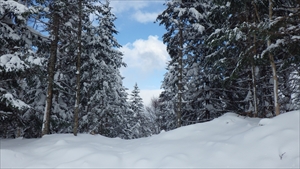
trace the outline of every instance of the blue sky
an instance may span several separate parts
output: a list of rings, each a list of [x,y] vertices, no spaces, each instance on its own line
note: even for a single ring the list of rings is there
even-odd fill
[[[140,95],[143,99],[145,106],[149,104],[152,97],[158,96],[161,91],[161,83],[166,70],[166,64],[169,58],[166,48],[162,41],[162,36],[165,32],[164,27],[154,22],[158,14],[162,12],[165,8],[164,4],[164,0],[151,1],[147,0],[111,0],[110,3],[113,8],[113,13],[117,16],[117,20],[115,21],[115,25],[119,33],[116,38],[123,47],[120,50],[124,53],[123,59],[127,66],[126,68],[122,68],[121,71],[122,76],[126,78],[123,81],[124,86],[129,89],[128,94],[132,91],[134,84],[137,83],[141,91]]]

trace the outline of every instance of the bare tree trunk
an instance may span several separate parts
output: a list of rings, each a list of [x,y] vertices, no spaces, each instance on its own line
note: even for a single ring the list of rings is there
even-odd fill
[[[58,38],[59,26],[59,15],[56,13],[54,13],[53,16],[52,30],[54,39],[51,42],[50,53],[50,57],[48,65],[48,82],[47,97],[44,115],[42,130],[42,135],[49,134],[50,122],[51,109],[52,105],[53,91],[54,80],[55,68],[57,57]]]
[[[277,75],[275,61],[274,62],[274,57],[269,51],[269,57],[272,70],[273,76],[273,84],[274,100],[274,104],[275,112],[276,116],[280,114],[280,107],[278,101],[278,79]],[[273,4],[272,0],[269,0],[269,22],[271,23],[273,12]],[[271,44],[271,42],[270,37],[267,42],[267,43],[268,48]]]
[[[79,20],[78,26],[78,30],[77,34],[78,38],[77,63],[76,68],[77,66],[76,77],[76,97],[74,115],[74,125],[73,132],[74,136],[77,136],[78,128],[78,118],[79,112],[80,106],[79,108],[80,102],[80,76],[81,58],[82,48],[81,41],[82,23],[82,0],[79,0],[78,4],[79,8],[78,18]]]
[[[180,47],[179,54],[179,61],[178,67],[179,65],[178,80],[178,96],[177,113],[177,127],[181,127],[181,123],[182,109],[182,82],[183,64],[182,57],[183,59],[183,42],[182,27],[180,27],[179,33],[180,39],[179,49]]]
[[[256,81],[256,77],[258,73],[257,74],[255,67],[256,69],[254,57],[257,55],[256,39],[256,35],[254,35],[254,55],[252,59],[252,80],[253,88],[254,110],[254,117],[257,117],[258,116],[258,112],[257,93]],[[257,19],[258,22],[260,22],[260,19],[257,7],[255,3],[255,1],[252,1]]]
[[[253,87],[252,85],[253,90],[252,88],[253,92],[253,96],[254,110],[254,114],[253,112],[254,117],[257,117],[258,115],[257,99],[257,95],[256,80],[256,73],[255,66],[252,60],[251,70],[252,76],[252,83]]]
[[[253,94],[254,110],[254,117],[257,117],[258,115],[257,99],[257,94],[256,79],[256,70],[254,57],[255,57],[257,53],[256,46],[256,35],[254,35],[254,55],[251,60],[251,66],[252,80]]]

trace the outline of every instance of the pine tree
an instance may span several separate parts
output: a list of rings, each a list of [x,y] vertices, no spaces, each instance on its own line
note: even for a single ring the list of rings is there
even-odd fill
[[[144,107],[142,99],[139,95],[140,91],[138,87],[137,83],[135,83],[134,88],[131,94],[130,101],[130,107],[136,115],[137,114],[142,113],[144,111]]]
[[[234,4],[221,1],[217,3],[224,6],[223,10],[226,16],[231,16],[229,17],[225,17],[225,24],[219,29],[208,39],[210,44],[214,44],[217,49],[213,58],[222,58],[222,62],[226,61],[232,56],[237,61],[226,65],[237,65],[232,69],[228,69],[231,78],[227,80],[232,87],[239,89],[239,93],[235,92],[238,97],[224,100],[233,100],[233,103],[238,103],[240,111],[250,111],[259,116],[272,116],[275,103],[279,101],[278,99],[273,99],[279,96],[272,97],[272,93],[276,94],[275,90],[271,91],[273,87],[269,85],[269,80],[274,77],[271,72],[270,61],[271,57],[265,57],[267,56],[278,55],[271,60],[274,60],[273,68],[278,67],[283,68],[280,63],[287,63],[283,55],[293,57],[296,55],[291,55],[282,51],[291,51],[283,45],[290,42],[282,39],[290,39],[286,37],[276,41],[280,34],[286,36],[282,33],[278,33],[278,28],[284,30],[284,27],[291,27],[295,28],[296,25],[280,22],[283,15],[289,18],[287,13],[291,16],[296,16],[297,10],[291,11],[283,8],[293,8],[295,1],[291,1],[284,3],[277,1],[269,1],[274,5],[271,11],[265,7],[270,5],[268,3],[260,1],[240,1]],[[279,16],[277,21],[272,22],[271,27],[267,21],[270,17],[264,17],[270,14],[274,15],[273,11]],[[282,77],[278,75],[280,71],[276,71],[279,83]],[[268,38],[271,38],[272,44],[267,45]],[[233,90],[225,86],[227,91],[235,91]],[[247,85],[249,90],[248,95],[246,94]],[[223,69],[226,73],[228,66]],[[243,104],[239,104],[244,97]],[[216,39],[221,39],[221,41],[216,41]],[[226,93],[226,97],[231,96]],[[272,84],[276,86],[276,82]],[[276,54],[273,52],[276,50]],[[285,13],[284,11],[289,11]],[[236,82],[232,84],[235,80]],[[229,103],[231,105],[235,104]]]
[[[0,72],[1,76],[0,81],[0,105],[1,127],[5,130],[1,130],[1,136],[5,137],[22,136],[30,126],[32,114],[27,112],[30,110],[35,110],[28,98],[31,92],[26,89],[33,87],[30,81],[38,74],[35,70],[40,69],[42,65],[41,51],[35,51],[31,48],[34,46],[39,49],[43,49],[43,46],[47,46],[48,39],[32,28],[28,22],[31,17],[39,12],[39,8],[33,5],[32,1],[15,1],[10,0],[8,1],[0,1],[0,50]]]
[[[111,13],[111,8],[108,1],[106,3],[98,5],[93,5],[89,12],[95,13],[94,24],[86,19],[84,25],[83,41],[82,64],[81,68],[82,74],[81,83],[83,84],[81,92],[82,98],[82,114],[80,115],[79,128],[79,132],[91,132],[109,137],[126,137],[123,130],[126,123],[124,117],[129,110],[129,105],[126,100],[127,96],[126,90],[122,83],[123,77],[121,77],[119,70],[122,66],[126,66],[122,59],[122,53],[117,50],[120,46],[114,37],[117,31],[113,23],[116,19],[115,15]]]
[[[78,1],[71,1],[67,0],[65,1],[61,1],[60,12],[60,20],[58,37],[59,41],[57,52],[57,59],[55,73],[54,78],[53,99],[50,123],[50,133],[68,133],[73,132],[74,126],[74,111],[75,109],[74,104],[76,101],[76,84],[77,77],[76,73],[77,71],[76,67],[78,52],[78,23],[79,19],[78,14]],[[84,16],[89,15],[85,14]]]
[[[159,132],[162,130],[168,131],[171,130],[175,129],[177,127],[175,111],[173,106],[174,106],[173,102],[171,98],[173,97],[171,92],[164,91],[160,94],[159,99],[160,104],[161,102],[160,109],[160,114],[158,117],[159,125],[161,130]]]
[[[280,84],[280,77],[281,72],[284,74],[286,66],[293,63],[299,66],[299,60],[293,59],[295,56],[299,56],[299,51],[291,49],[291,46],[298,42],[299,44],[299,39],[294,37],[299,33],[299,25],[296,23],[299,22],[299,2],[291,0],[283,2],[279,1],[269,1],[268,21],[262,29],[266,32],[267,48],[262,52],[262,56],[268,55],[272,70],[273,84],[273,103],[276,116],[281,113],[280,108],[280,104],[285,103],[283,102],[280,103],[280,95],[279,97],[280,86],[286,86]],[[285,79],[284,77],[283,84],[289,81],[286,77]],[[294,61],[289,62],[290,58]]]
[[[1,86],[1,99],[1,104],[4,103],[8,109],[4,108],[6,112],[15,112],[13,116],[4,115],[14,121],[11,126],[6,127],[9,120],[5,120],[4,128],[15,130],[19,126],[26,128],[23,132],[24,137],[37,137],[43,134],[72,132],[72,127],[76,85],[76,60],[78,44],[82,45],[82,49],[81,56],[82,64],[80,65],[81,73],[79,80],[80,98],[78,103],[80,104],[78,116],[79,118],[78,132],[84,132],[95,131],[106,136],[128,138],[128,132],[124,130],[127,123],[126,114],[130,112],[126,90],[123,86],[119,69],[123,66],[126,66],[122,59],[122,53],[117,50],[120,46],[114,37],[117,32],[113,23],[116,18],[111,12],[111,8],[108,2],[105,4],[100,3],[96,4],[94,0],[88,1],[82,1],[82,14],[80,18],[78,15],[78,2],[66,0],[62,1],[35,1],[37,2],[27,1],[27,5],[31,5],[39,3],[43,7],[44,11],[39,11],[30,17],[33,27],[35,22],[43,23],[50,35],[50,39],[31,29],[23,22],[27,20],[26,16],[22,22],[14,22],[17,24],[21,23],[22,29],[15,31],[23,30],[26,37],[19,38],[19,42],[15,39],[9,39],[7,31],[3,35],[8,37],[1,38],[1,56],[9,57],[6,53],[11,53],[20,50],[23,55],[16,54],[20,60],[18,69],[10,71],[18,81],[13,81],[15,85],[4,85],[12,87],[9,89]],[[15,17],[19,19],[30,14],[38,11],[33,8],[29,8],[23,7],[14,1],[1,1],[1,11],[8,12],[10,8],[21,7],[21,10],[26,10],[26,15],[22,12],[17,11]],[[24,110],[19,107],[11,109],[9,104],[18,102],[18,106],[27,107]],[[13,48],[13,52],[7,52],[10,47],[6,45],[13,45],[15,43],[16,47],[20,44],[22,48]],[[27,77],[18,74],[25,71],[34,72]],[[50,55],[48,65],[46,66],[44,61],[37,56],[48,58]],[[82,43],[78,43],[78,33],[81,33],[82,38]],[[43,22],[39,17],[45,17],[49,19],[49,22]],[[1,31],[12,30],[1,22],[5,27]],[[95,17],[95,24],[90,18],[92,13]],[[44,74],[46,71],[45,67],[49,68],[47,78]],[[0,73],[8,73],[6,66],[1,65],[6,72]],[[37,47],[36,51],[31,51],[32,46]],[[82,26],[77,25],[79,20],[82,20]],[[3,82],[7,84],[12,82],[4,79]],[[49,92],[45,92],[47,83]],[[1,19],[6,19],[6,12]],[[45,105],[47,98],[50,103]],[[22,99],[28,101],[27,105]],[[8,99],[8,91],[11,95]],[[44,114],[44,120],[40,115]],[[38,125],[43,126],[43,128],[37,127]],[[45,110],[43,114],[41,110]]]
[[[159,132],[164,129],[162,129],[162,124],[163,120],[161,115],[161,104],[159,100],[159,98],[154,97],[150,99],[152,100],[151,101],[150,105],[145,108],[149,118],[150,122],[150,127],[153,134],[156,134],[161,133]]]
[[[298,65],[299,60],[294,57],[298,56],[297,52],[290,49],[288,46],[292,46],[298,39],[293,33],[289,36],[283,32],[288,32],[288,28],[297,33],[296,19],[299,13],[296,2],[291,0],[284,3],[277,1],[270,1],[273,6],[271,11],[272,15],[272,24],[268,23],[270,11],[265,8],[269,4],[266,2],[249,0],[232,3],[225,1],[214,1],[168,1],[166,4],[167,8],[158,18],[161,24],[166,27],[167,32],[163,37],[172,60],[168,65],[168,71],[163,81],[162,88],[165,89],[163,97],[168,99],[164,102],[172,101],[168,105],[165,112],[180,112],[174,108],[179,102],[175,100],[181,94],[183,94],[184,105],[179,116],[182,124],[185,125],[217,117],[222,114],[229,111],[244,112],[256,116],[272,116],[275,102],[280,102],[289,105],[292,101],[291,93],[296,93],[291,87],[296,85],[291,85],[289,78],[282,78],[283,76],[287,77],[288,71],[287,65]],[[278,77],[278,82],[283,82],[274,88],[269,83],[270,78],[273,78],[271,71],[270,58],[273,63],[273,68],[277,67],[278,70],[273,69],[274,77]],[[277,89],[285,88],[277,91],[288,91],[286,92],[279,92],[277,97],[271,95],[276,93]],[[184,91],[179,90],[181,83]],[[184,48],[181,48],[181,41],[182,39]],[[269,48],[267,44],[268,39],[270,39]],[[182,57],[177,56],[183,51]],[[179,68],[183,68],[181,74]],[[294,42],[289,41],[294,38]],[[181,57],[183,65],[181,66]]]
[[[140,92],[137,83],[135,83],[134,88],[131,93],[130,96],[129,101],[130,107],[132,111],[127,114],[127,134],[129,139],[132,139],[141,137],[140,135],[144,134],[146,133],[142,133],[141,128],[144,126],[140,123],[144,122],[143,116],[142,114],[144,111],[144,107],[142,99],[139,94]]]
[[[168,31],[163,37],[172,60],[170,62],[168,66],[168,72],[165,76],[162,87],[166,91],[165,96],[168,95],[167,98],[171,98],[173,106],[168,105],[175,108],[175,111],[177,115],[177,126],[186,125],[193,123],[202,118],[202,113],[196,115],[196,114],[202,106],[201,112],[205,114],[209,114],[208,110],[204,110],[202,105],[199,101],[202,93],[200,88],[197,86],[201,86],[204,81],[199,80],[199,75],[204,69],[205,64],[203,62],[205,56],[209,54],[210,48],[204,43],[209,34],[214,29],[213,25],[209,22],[209,18],[211,18],[211,12],[215,7],[212,2],[203,0],[205,1],[169,1],[166,3],[167,9],[156,18],[160,21],[160,24],[165,26]]]
[[[150,124],[151,123],[149,117],[146,116],[142,99],[139,94],[140,92],[137,83],[136,83],[132,92],[129,99],[129,102],[131,110],[127,112],[125,117],[126,121],[125,131],[126,139],[133,139],[143,137],[147,137],[151,135],[152,133],[151,129]]]

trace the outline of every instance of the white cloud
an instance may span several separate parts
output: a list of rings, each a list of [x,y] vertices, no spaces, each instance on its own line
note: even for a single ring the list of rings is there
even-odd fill
[[[158,39],[158,36],[154,36],[150,35],[147,40],[139,39],[132,43],[128,43],[120,49],[123,53],[124,55],[123,57],[126,64],[127,62],[128,68],[137,68],[145,72],[150,72],[156,70],[160,70],[165,69],[169,56],[166,50],[166,47],[164,43]]]
[[[112,12],[118,16],[118,15],[122,15],[125,12],[130,12],[129,16],[131,17],[138,22],[143,23],[149,22],[153,22],[157,19],[156,18],[160,12],[157,12],[157,8],[155,8],[153,7],[158,5],[156,4],[163,4],[163,1],[159,0],[114,0],[116,1],[111,1],[110,4],[112,8]],[[152,10],[156,10],[156,12],[144,12],[145,10],[150,11]]]
[[[161,12],[143,12],[139,10],[137,11],[132,15],[135,20],[141,23],[153,22],[155,21],[157,17]]]
[[[160,89],[156,90],[140,90],[140,96],[143,100],[144,106],[149,106],[151,102],[151,99],[155,97],[157,97],[158,98],[160,94],[163,90],[159,90]]]

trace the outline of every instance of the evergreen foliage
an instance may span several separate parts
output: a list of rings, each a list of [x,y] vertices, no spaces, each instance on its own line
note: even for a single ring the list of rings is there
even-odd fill
[[[269,2],[248,0],[244,1],[210,1],[206,0],[196,1],[191,0],[187,1],[170,0],[165,3],[166,9],[157,18],[160,24],[165,26],[167,32],[163,35],[163,39],[167,46],[168,51],[171,57],[163,82],[162,87],[165,91],[160,95],[162,110],[169,114],[173,117],[173,123],[177,122],[176,115],[178,103],[177,98],[179,93],[183,93],[183,108],[180,113],[182,125],[186,125],[213,119],[227,112],[232,111],[251,116],[270,117],[275,116],[274,97],[275,92],[279,92],[279,104],[281,108],[281,113],[297,109],[296,101],[300,95],[296,83],[300,75],[296,73],[300,64],[299,59],[299,49],[290,47],[299,42],[299,37],[295,34],[299,34],[299,4],[296,0],[286,1],[272,1],[271,16],[270,13]],[[277,77],[279,84],[278,90],[273,86]],[[181,82],[184,90],[180,91],[178,87]],[[180,63],[179,59],[183,60],[183,65],[178,67]],[[183,47],[179,44],[181,39],[183,42]],[[182,77],[177,75],[182,71]],[[182,39],[179,37],[182,30]],[[274,76],[274,71],[278,74]],[[180,51],[184,54],[179,55]],[[270,40],[270,44],[266,43]],[[270,56],[274,56],[273,60]]]
[[[45,110],[47,94],[46,90],[50,74],[46,75],[47,70],[53,74],[53,81],[52,96],[49,115],[49,129],[43,134],[72,132],[73,117],[76,85],[76,61],[78,41],[77,36],[79,19],[82,20],[82,42],[80,86],[80,95],[78,132],[91,132],[111,137],[128,138],[129,133],[123,129],[127,122],[124,117],[130,110],[126,90],[123,85],[119,69],[126,65],[122,60],[122,53],[117,50],[120,46],[114,37],[117,32],[113,23],[116,18],[111,12],[111,8],[108,1],[104,3],[97,3],[93,0],[82,1],[83,10],[80,18],[78,14],[78,2],[68,0],[58,1],[26,1],[28,7],[15,1],[1,1],[1,42],[1,73],[6,74],[11,73],[6,78],[1,75],[1,104],[5,105],[1,111],[1,126],[6,129],[1,131],[1,137],[14,137],[17,130],[21,131],[20,135],[26,137],[40,137],[42,133],[42,123],[45,127],[43,116]],[[18,67],[12,67],[10,63],[3,61],[17,61]],[[46,31],[50,34],[49,38],[41,35],[40,31]],[[54,51],[56,56],[52,60],[52,68],[49,64]],[[18,34],[21,29],[25,33]],[[94,18],[90,18],[93,14]]]
[[[122,53],[118,50],[121,46],[114,37],[118,32],[114,24],[116,17],[112,12],[109,1],[101,2],[94,0],[25,0],[1,0],[0,5],[0,137],[9,138],[22,136],[27,138],[40,137],[45,134],[58,133],[72,133],[75,125],[74,134],[83,133],[100,134],[104,136],[131,139],[150,136],[182,126],[211,120],[227,112],[236,112],[243,115],[263,117],[272,117],[281,113],[300,109],[300,52],[299,48],[300,38],[300,3],[296,0],[271,0],[267,1],[245,0],[232,1],[214,0],[169,0],[165,2],[166,8],[157,18],[157,22],[167,28],[163,38],[171,59],[167,65],[167,70],[162,83],[163,91],[158,98],[153,98],[151,105],[145,109],[136,83],[128,101],[126,89],[122,83],[123,78],[120,73],[120,68],[127,65],[122,61]],[[74,111],[78,107],[78,124],[74,125]]]
[[[23,1],[18,2],[10,0],[0,2],[0,80],[0,118],[1,122],[0,126],[1,130],[0,133],[2,137],[16,137],[22,135],[34,126],[30,125],[33,116],[39,116],[40,114],[36,112],[37,107],[31,107],[38,102],[33,103],[33,100],[37,97],[43,97],[33,90],[27,90],[38,86],[37,90],[43,90],[38,78],[30,75],[30,73],[41,69],[39,67],[44,65],[44,59],[40,57],[39,51],[35,52],[33,46],[42,48],[47,46],[48,39],[30,27],[27,22],[29,17],[39,12],[39,8],[32,6],[26,6],[22,3]],[[25,102],[28,98],[29,102]]]
[[[135,114],[138,114],[143,112],[144,111],[144,107],[142,99],[139,95],[140,91],[138,87],[137,82],[134,86],[134,88],[131,94],[130,101],[130,107]]]
[[[131,139],[143,137],[147,137],[151,135],[152,133],[150,123],[150,119],[146,116],[142,98],[139,96],[140,91],[138,87],[137,83],[136,83],[133,90],[130,95],[129,102],[129,104],[131,111],[128,112],[126,118],[126,129],[124,130],[128,131],[127,139]]]

